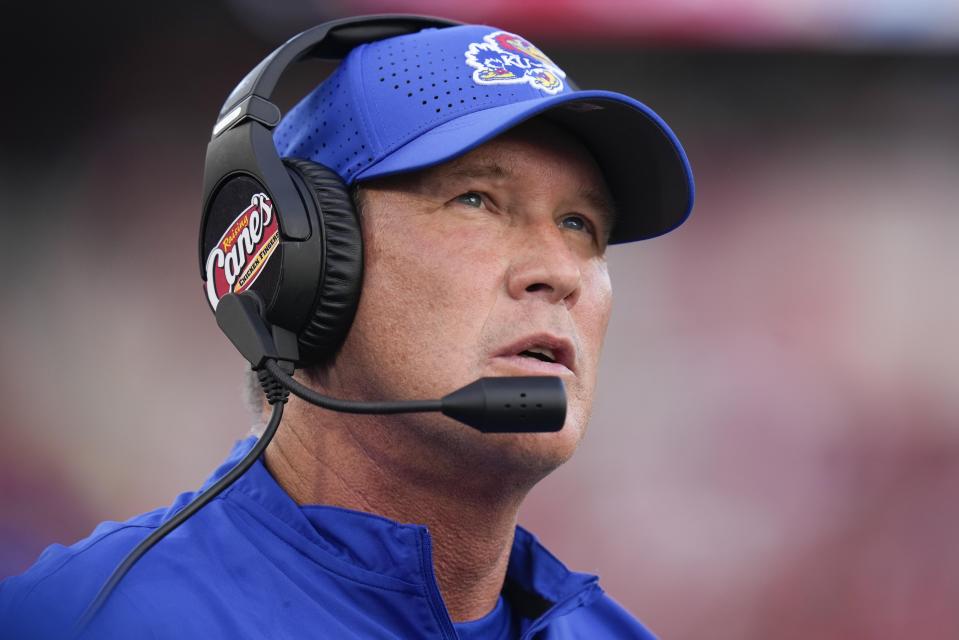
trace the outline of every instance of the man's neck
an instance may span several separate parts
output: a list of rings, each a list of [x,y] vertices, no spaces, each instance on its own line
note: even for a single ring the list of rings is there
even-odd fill
[[[390,417],[336,415],[299,405],[290,413],[265,454],[266,465],[279,484],[299,504],[326,504],[377,514],[400,522],[426,525],[432,538],[434,572],[450,616],[456,622],[478,619],[494,608],[504,582],[519,506],[532,485],[495,474],[477,473],[463,464],[447,464],[431,458],[429,452],[410,451],[399,459],[394,452],[410,445],[408,439],[398,438]],[[410,460],[409,464],[396,464],[397,459]],[[381,437],[384,446],[374,445]],[[381,430],[379,439],[371,436]],[[382,455],[388,449],[391,455]]]

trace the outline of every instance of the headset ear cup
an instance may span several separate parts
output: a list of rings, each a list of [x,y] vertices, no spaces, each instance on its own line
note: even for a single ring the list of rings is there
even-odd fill
[[[319,223],[323,227],[325,265],[318,277],[322,277],[313,305],[313,309],[299,334],[300,360],[303,367],[329,361],[342,344],[354,318],[361,290],[363,271],[363,253],[361,229],[352,199],[347,187],[333,170],[312,161],[294,158],[284,158],[287,168],[301,177],[314,195]]]

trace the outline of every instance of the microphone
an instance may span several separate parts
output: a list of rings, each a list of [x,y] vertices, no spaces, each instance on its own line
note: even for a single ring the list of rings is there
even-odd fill
[[[548,376],[486,377],[475,381],[437,400],[376,402],[342,400],[323,395],[301,384],[291,376],[293,363],[298,359],[296,335],[275,325],[271,329],[263,317],[261,300],[255,293],[249,291],[239,294],[228,294],[219,301],[216,310],[217,324],[255,370],[266,369],[283,387],[304,400],[333,411],[360,414],[390,414],[424,412],[440,412],[484,433],[531,433],[560,431],[565,421],[566,411],[565,387],[561,378]]]

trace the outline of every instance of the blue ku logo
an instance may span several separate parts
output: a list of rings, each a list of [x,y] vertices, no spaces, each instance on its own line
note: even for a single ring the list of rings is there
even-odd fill
[[[471,43],[465,54],[467,64],[474,68],[473,77],[474,82],[485,85],[528,83],[534,88],[550,94],[555,94],[563,90],[566,74],[541,51],[529,42],[518,35],[498,30],[485,36],[483,42]]]

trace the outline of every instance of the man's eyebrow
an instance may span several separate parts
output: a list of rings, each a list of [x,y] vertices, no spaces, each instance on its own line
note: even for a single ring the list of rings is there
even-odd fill
[[[478,164],[467,164],[452,168],[448,172],[447,177],[455,179],[485,178],[502,179],[508,178],[513,174],[510,170],[498,164],[492,163],[480,163]]]

